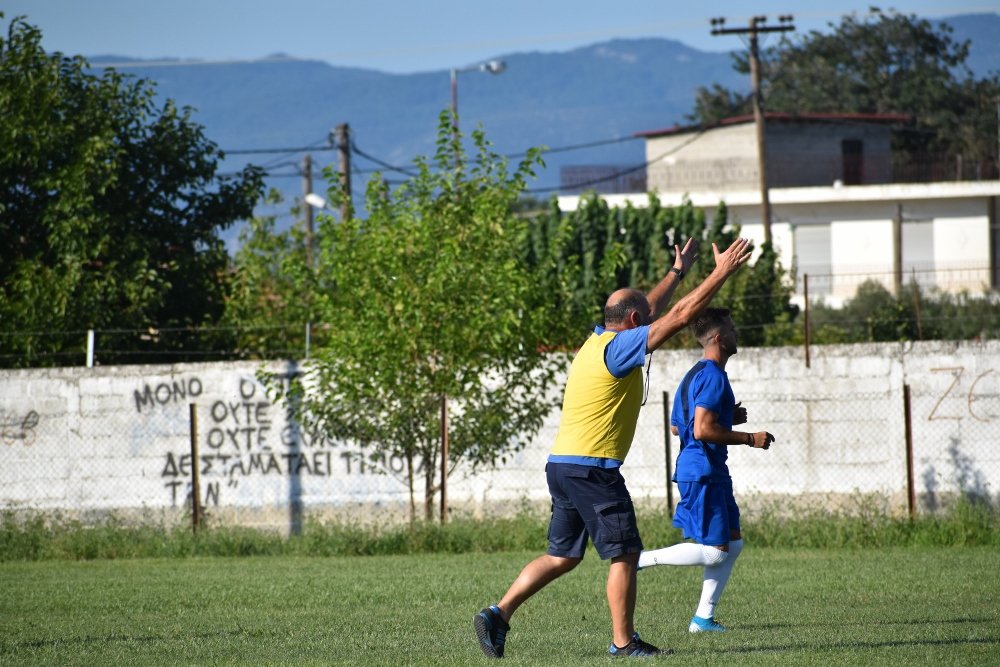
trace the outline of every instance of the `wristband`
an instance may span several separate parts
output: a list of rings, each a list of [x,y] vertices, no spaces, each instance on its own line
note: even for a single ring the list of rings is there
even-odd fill
[[[683,270],[675,267],[671,267],[669,272],[675,273],[677,276],[678,281],[682,279],[684,279],[683,278],[685,274]]]
[[[747,439],[745,443],[748,446],[753,447],[754,440],[753,435],[752,433],[746,433]]]

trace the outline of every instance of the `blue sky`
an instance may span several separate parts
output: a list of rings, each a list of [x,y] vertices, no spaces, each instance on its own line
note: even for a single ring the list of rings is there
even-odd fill
[[[745,26],[751,14],[764,14],[774,21],[779,14],[792,13],[799,33],[823,28],[848,12],[865,12],[873,4],[926,18],[976,12],[1000,12],[1000,0],[902,0],[892,3],[838,0],[795,11],[803,3],[786,0],[680,2],[668,0],[620,0],[616,2],[579,0],[353,0],[347,2],[332,0],[3,0],[4,28],[13,16],[27,15],[29,22],[41,28],[46,50],[89,56],[108,54],[144,58],[168,57],[220,61],[259,59],[278,53],[330,63],[400,73],[443,70],[466,65],[507,53],[531,51],[559,52],[613,38],[662,37],[675,39],[702,50],[727,51],[741,47],[736,36],[711,37],[708,20],[715,16],[726,16],[729,26]]]

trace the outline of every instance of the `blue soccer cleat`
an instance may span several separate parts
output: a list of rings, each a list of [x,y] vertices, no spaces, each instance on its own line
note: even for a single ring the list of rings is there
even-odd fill
[[[689,633],[712,632],[725,632],[727,629],[721,624],[716,621],[714,617],[704,618],[698,616],[694,616],[691,621],[689,628]]]

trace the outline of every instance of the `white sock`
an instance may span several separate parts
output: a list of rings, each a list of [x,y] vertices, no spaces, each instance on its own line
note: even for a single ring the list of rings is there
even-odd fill
[[[726,553],[714,547],[710,547],[694,543],[684,542],[669,547],[641,552],[638,563],[638,568],[640,569],[656,565],[673,565],[688,566],[697,565],[710,566],[726,558]]]
[[[706,566],[704,573],[703,586],[700,602],[695,615],[703,618],[714,618],[715,610],[731,574],[735,562],[743,547],[743,540],[729,541],[729,556],[718,565]]]

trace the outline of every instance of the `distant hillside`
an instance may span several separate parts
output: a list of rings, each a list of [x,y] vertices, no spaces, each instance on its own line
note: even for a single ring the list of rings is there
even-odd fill
[[[953,28],[953,38],[960,42],[970,40],[970,51],[967,64],[978,79],[993,73],[1000,75],[1000,13],[985,13],[954,16],[942,20]]]
[[[681,123],[692,109],[696,88],[718,84],[744,90],[749,87],[748,78],[733,71],[729,54],[702,52],[668,39],[613,40],[562,53],[516,53],[497,56],[507,62],[507,70],[499,75],[472,72],[459,74],[459,108],[461,128],[467,132],[480,122],[500,153],[513,155],[533,146],[560,148],[617,138],[627,140],[588,149],[549,153],[546,167],[531,186],[542,199],[558,184],[561,165],[637,165],[643,162],[643,142],[630,139],[635,132]],[[331,130],[340,123],[349,123],[357,148],[392,165],[409,166],[414,156],[432,154],[438,114],[451,103],[448,70],[402,75],[333,66],[320,62],[273,57],[253,63],[127,67],[124,71],[156,81],[159,96],[196,108],[195,119],[205,126],[207,135],[225,150],[322,146]],[[969,63],[977,76],[1000,69],[1000,13],[945,18],[954,29],[954,38],[973,40]],[[276,176],[269,181],[290,199],[300,196],[303,187],[296,171],[303,153],[230,156],[224,168],[233,171],[249,161],[266,166]],[[353,160],[355,196],[361,197],[364,179],[377,165],[357,155]],[[336,162],[335,152],[318,150],[312,153],[317,168]],[[95,64],[123,59],[104,56],[90,60]]]
[[[507,71],[497,76],[476,72],[459,74],[459,111],[462,130],[469,131],[479,122],[501,153],[519,153],[532,146],[560,147],[620,137],[680,121],[690,112],[696,87],[716,82],[729,86],[746,87],[746,79],[731,70],[729,55],[699,52],[672,40],[617,40],[563,53],[518,53],[498,56],[507,62]],[[358,148],[391,164],[408,165],[415,155],[432,153],[438,114],[450,105],[449,71],[400,75],[331,66],[321,62],[289,59],[245,64],[128,67],[125,71],[156,81],[159,94],[197,109],[196,119],[206,127],[208,135],[224,149],[307,146],[324,139],[335,124],[349,123]],[[576,151],[550,155],[536,187],[552,187],[558,184],[558,169],[561,164],[642,162],[643,149],[639,140],[588,151]],[[358,169],[372,169],[374,164],[358,158]],[[273,156],[255,156],[258,162],[274,162]],[[313,156],[319,160],[334,160],[330,153]],[[296,193],[295,185],[281,188]]]

